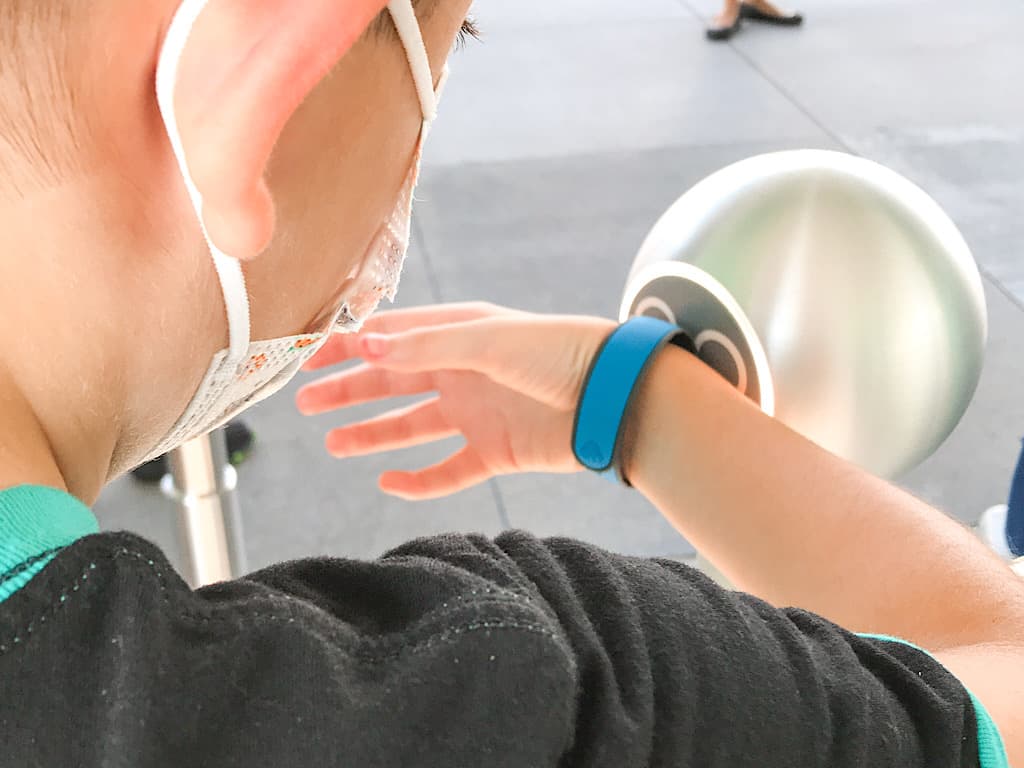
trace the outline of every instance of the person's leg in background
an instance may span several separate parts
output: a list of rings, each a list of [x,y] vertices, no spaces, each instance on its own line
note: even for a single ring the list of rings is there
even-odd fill
[[[1005,558],[1010,559],[1024,556],[1024,451],[1023,449],[1012,481],[1008,503],[990,508],[982,516],[979,522],[979,529],[982,537],[992,549]]]

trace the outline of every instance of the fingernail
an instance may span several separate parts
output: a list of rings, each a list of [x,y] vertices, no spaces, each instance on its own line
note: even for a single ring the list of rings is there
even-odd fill
[[[376,334],[367,334],[361,341],[362,350],[368,357],[383,357],[388,353],[390,345],[387,337]]]

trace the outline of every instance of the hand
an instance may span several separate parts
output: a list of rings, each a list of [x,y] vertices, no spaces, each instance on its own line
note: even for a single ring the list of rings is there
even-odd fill
[[[365,363],[323,378],[301,389],[296,399],[301,412],[310,415],[396,397],[436,393],[434,397],[363,422],[335,429],[327,437],[327,450],[336,457],[350,457],[410,447],[461,435],[466,446],[439,464],[416,472],[386,472],[379,480],[383,492],[414,501],[450,495],[500,475],[528,472],[570,473],[583,470],[571,451],[571,435],[579,396],[592,359],[616,323],[598,318],[538,315],[477,303],[433,306],[385,313],[372,317],[359,335],[334,335],[304,369],[315,370],[361,357]]]

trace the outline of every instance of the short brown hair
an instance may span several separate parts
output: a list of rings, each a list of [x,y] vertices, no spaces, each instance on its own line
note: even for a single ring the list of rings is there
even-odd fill
[[[92,5],[88,3],[30,0],[0,0],[0,174],[11,176],[7,163],[14,157],[46,180],[61,179],[70,167],[78,166],[83,128],[76,108],[80,95],[71,78],[74,71],[72,49],[75,41],[66,33],[81,22],[80,16]],[[19,184],[18,180],[4,179],[9,183]]]

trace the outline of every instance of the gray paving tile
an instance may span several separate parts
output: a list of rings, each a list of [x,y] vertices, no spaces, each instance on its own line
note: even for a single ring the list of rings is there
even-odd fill
[[[521,29],[493,26],[484,43],[469,45],[454,61],[453,72],[426,155],[428,165],[442,165],[471,161],[489,162],[534,157],[553,157],[674,145],[793,139],[814,135],[818,128],[730,48],[704,44],[696,19],[683,17]]]
[[[1018,127],[1024,120],[1024,110],[1018,80],[1007,73],[1021,71],[1024,59],[1016,31],[1024,20],[1024,6],[1010,0],[984,0],[966,9],[962,3],[929,3],[926,8],[914,3],[827,6],[811,11],[807,25],[798,31],[748,27],[734,41],[733,47],[834,133],[845,136],[889,126],[957,126],[966,123]]]
[[[246,418],[258,436],[257,450],[240,470],[240,498],[250,567],[254,569],[276,561],[319,555],[371,557],[414,537],[452,531],[498,533],[501,525],[491,488],[485,486],[443,501],[412,505],[382,495],[376,487],[376,479],[384,469],[412,469],[441,459],[446,446],[440,445],[389,456],[336,461],[325,454],[322,443],[327,430],[344,422],[366,417],[382,408],[357,408],[342,417],[329,415],[310,419],[299,416],[292,403],[295,389],[312,376],[303,376],[282,393],[250,411]],[[131,529],[161,544],[175,561],[179,559],[174,506],[161,497],[157,489],[143,488],[127,477],[109,486],[95,509],[104,529]],[[418,247],[413,248],[404,278],[399,305],[430,303],[433,297]]]
[[[503,0],[474,0],[471,13],[481,27],[485,36],[493,29],[535,28],[545,26],[585,26],[597,23],[627,22],[643,19],[686,18],[691,14],[676,0],[632,0],[629,4],[611,0],[562,0],[558,3],[547,0],[517,0],[514,4]]]
[[[802,146],[830,147],[829,142],[814,138],[783,143],[671,148],[650,151],[427,169],[421,189],[418,215],[430,260],[445,300],[485,299],[540,312],[576,312],[611,316],[617,312],[625,278],[646,232],[677,197],[704,176],[732,162],[764,151]]]
[[[906,487],[921,497],[965,522],[973,524],[986,507],[1005,501],[1024,430],[1024,399],[1021,394],[1024,377],[1024,310],[987,280],[986,284],[990,321],[990,335],[985,367],[977,393],[962,422],[950,438],[934,456],[902,480]]]
[[[1024,279],[1012,279],[1014,280],[1005,281],[1004,286],[1007,291],[1019,301],[1024,300]]]

